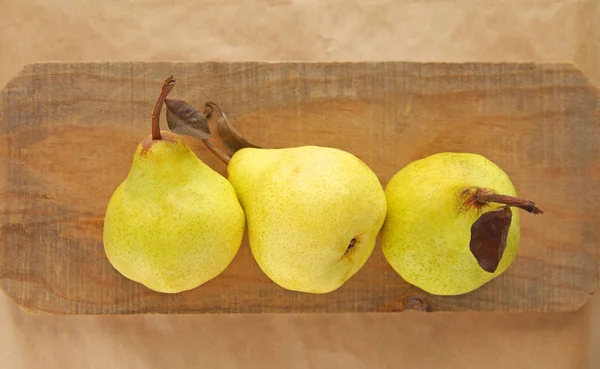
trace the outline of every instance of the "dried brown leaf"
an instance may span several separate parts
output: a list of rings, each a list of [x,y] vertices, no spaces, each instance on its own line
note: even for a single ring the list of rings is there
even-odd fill
[[[509,205],[500,209],[487,212],[480,216],[474,223],[471,228],[471,233],[470,250],[477,260],[480,267],[486,271],[491,273],[495,272],[501,260],[506,246],[508,233],[512,218],[512,213]]]
[[[166,99],[165,103],[167,107],[166,116],[169,129],[173,132],[179,134],[186,135],[202,139],[207,139],[211,137],[208,121],[204,114],[199,110],[186,102],[179,100]]]
[[[260,147],[250,142],[240,133],[233,127],[226,115],[215,103],[207,103],[208,106],[216,107],[219,112],[219,117],[217,121],[217,133],[228,153],[232,156],[238,151],[244,148],[260,148]]]

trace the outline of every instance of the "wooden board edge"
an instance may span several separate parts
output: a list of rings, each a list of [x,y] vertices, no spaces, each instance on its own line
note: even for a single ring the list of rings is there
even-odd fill
[[[567,61],[555,62],[515,61],[418,61],[396,59],[376,60],[358,60],[360,61],[346,60],[314,61],[292,60],[246,60],[224,61],[209,60],[187,61],[178,60],[148,61],[143,60],[135,61],[111,61],[107,60],[85,61],[54,61],[32,62],[23,64],[19,71],[0,89],[3,92],[6,88],[11,86],[17,80],[29,74],[37,68],[43,68],[51,66],[66,65],[79,66],[92,65],[96,66],[107,65],[181,65],[201,64],[210,65],[255,65],[278,64],[290,65],[309,64],[345,65],[368,64],[404,64],[427,65],[477,65],[500,66],[530,66],[538,68],[556,68],[557,66],[572,70],[577,72],[583,76],[587,85],[592,86],[597,90],[599,90],[591,80],[576,63]]]
[[[0,280],[0,289],[10,300],[14,304],[27,315],[38,316],[128,316],[136,315],[147,316],[157,315],[161,316],[172,315],[258,315],[270,314],[272,315],[291,314],[295,315],[320,314],[324,315],[337,314],[391,314],[406,313],[441,314],[459,314],[472,313],[487,314],[508,313],[512,314],[531,313],[549,314],[550,313],[574,313],[580,311],[589,304],[595,292],[588,293],[585,297],[577,301],[573,301],[571,308],[523,309],[499,310],[494,310],[490,309],[480,310],[464,308],[457,310],[431,310],[429,305],[425,310],[419,307],[411,308],[403,306],[398,309],[379,310],[367,311],[346,311],[332,312],[310,311],[295,311],[293,312],[277,310],[267,311],[231,312],[219,311],[206,311],[202,312],[194,311],[179,311],[175,312],[159,311],[137,311],[133,310],[127,311],[95,312],[91,312],[87,310],[80,312],[72,310],[59,310],[39,308],[35,305],[31,306],[26,306],[19,304],[14,295],[8,293],[4,287],[4,283]],[[443,299],[443,296],[434,296],[438,299]],[[427,298],[432,296],[430,294],[424,297]]]

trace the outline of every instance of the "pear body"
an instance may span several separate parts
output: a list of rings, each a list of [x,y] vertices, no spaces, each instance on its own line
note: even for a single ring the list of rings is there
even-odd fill
[[[403,168],[392,177],[385,189],[388,206],[388,213],[382,231],[382,250],[387,261],[404,280],[432,294],[439,295],[459,295],[473,291],[503,273],[515,259],[520,237],[518,210],[513,209],[505,250],[496,271],[491,273],[482,269],[470,250],[471,226],[483,213],[503,207],[502,204],[491,203],[481,209],[465,208],[461,192],[470,187],[483,187],[502,195],[516,196],[516,190],[506,173],[494,163],[481,155],[468,153],[438,153],[413,162]]]
[[[285,289],[309,293],[328,293],[340,287],[361,269],[373,251],[377,235],[384,221],[387,206],[384,192],[377,176],[368,166],[354,155],[338,149],[315,146],[303,146],[280,149],[267,149],[245,148],[235,154],[228,166],[228,178],[235,188],[246,215],[250,248],[257,263],[263,272],[274,282]]]
[[[113,193],[106,210],[103,235],[105,252],[110,263],[124,276],[158,292],[175,293],[195,288],[220,274],[230,264],[240,247],[245,225],[245,218],[234,189],[225,178],[198,159],[181,138],[163,131],[163,136],[170,139],[156,141],[147,148],[147,142],[138,145],[128,176]]]

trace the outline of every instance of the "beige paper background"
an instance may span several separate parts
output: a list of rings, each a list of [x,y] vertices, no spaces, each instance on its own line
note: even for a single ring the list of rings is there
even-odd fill
[[[166,1],[122,1],[17,0],[0,2],[0,85],[4,85],[26,63],[37,61],[140,60],[390,60],[445,61],[574,61],[598,86],[600,79],[600,7],[596,1],[505,1],[501,2],[445,1],[319,1],[315,0],[197,1],[183,0],[176,6]],[[600,296],[580,312],[561,314],[425,314],[259,315],[234,315],[79,317],[27,316],[0,292],[0,368],[324,368],[431,368],[600,368],[600,359],[590,354],[590,342],[600,348]]]

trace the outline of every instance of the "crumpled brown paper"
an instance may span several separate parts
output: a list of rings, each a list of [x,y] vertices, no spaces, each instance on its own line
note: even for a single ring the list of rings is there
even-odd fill
[[[165,1],[115,1],[22,0],[0,2],[0,83],[4,85],[25,63],[37,61],[138,60],[384,60],[449,61],[563,61],[576,63],[596,85],[600,85],[600,7],[594,1],[505,1],[493,4],[476,1],[412,1],[302,0],[179,1],[177,6]],[[580,312],[564,314],[416,314],[266,315],[79,317],[29,316],[19,310],[4,294],[0,294],[0,368],[271,368],[399,368],[583,368],[589,365],[600,365],[600,358],[590,356],[590,341],[600,346],[600,296]]]

